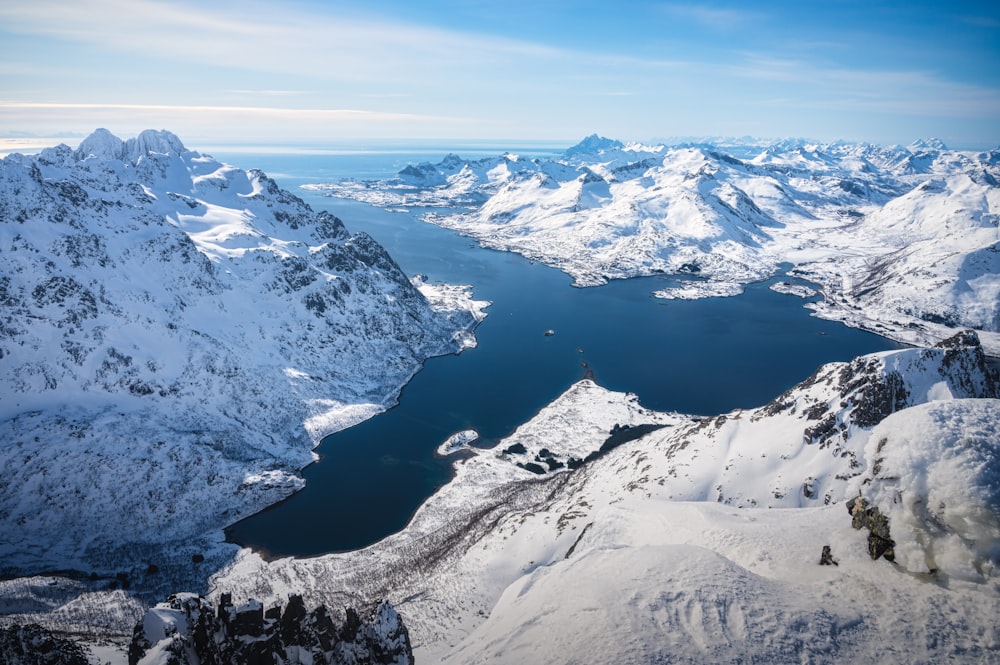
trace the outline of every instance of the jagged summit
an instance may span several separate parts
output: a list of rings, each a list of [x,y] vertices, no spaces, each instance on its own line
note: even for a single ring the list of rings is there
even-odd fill
[[[623,148],[624,144],[620,140],[606,138],[595,133],[586,137],[581,141],[575,145],[567,149],[563,154],[567,157],[579,154],[594,154]]]
[[[154,153],[180,155],[188,151],[179,138],[170,131],[147,129],[135,137],[124,141],[105,128],[98,128],[80,143],[73,155],[79,161],[91,158],[126,161],[134,164],[141,157],[150,153]]]
[[[98,128],[80,143],[74,154],[77,160],[83,160],[91,157],[101,159],[122,159],[124,154],[124,142],[105,128]]]

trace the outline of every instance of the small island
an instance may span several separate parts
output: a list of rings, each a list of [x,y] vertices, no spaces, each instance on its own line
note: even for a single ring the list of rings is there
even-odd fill
[[[471,443],[475,441],[479,438],[479,433],[473,429],[468,429],[456,433],[447,438],[436,450],[436,454],[440,456],[445,457],[469,448]]]

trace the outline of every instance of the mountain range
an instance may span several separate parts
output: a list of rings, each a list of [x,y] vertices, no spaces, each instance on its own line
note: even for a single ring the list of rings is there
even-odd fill
[[[654,294],[663,298],[699,298],[740,294],[746,284],[784,273],[814,285],[825,299],[809,305],[817,314],[912,344],[933,344],[964,328],[975,329],[991,355],[1000,352],[1000,150],[968,152],[950,150],[939,140],[919,141],[906,147],[843,143],[824,145],[792,140],[776,143],[653,145],[631,144],[592,135],[558,157],[527,159],[510,153],[472,161],[452,154],[436,164],[411,165],[389,180],[327,183],[307,186],[333,196],[353,198],[396,210],[445,205],[463,209],[451,214],[425,213],[423,219],[475,238],[482,246],[515,252],[566,271],[580,287],[636,276],[669,275],[677,277]]]
[[[824,292],[816,313],[922,344],[829,364],[761,407],[709,415],[656,412],[585,377],[492,448],[477,447],[474,431],[455,432],[438,450],[454,456],[454,478],[427,499],[404,529],[363,550],[281,560],[221,543],[221,527],[293,492],[319,438],[385,409],[426,356],[467,349],[484,307],[463,288],[408,278],[377,243],[281,189],[259,170],[246,172],[190,150],[169,132],[149,131],[125,142],[100,129],[74,150],[64,146],[0,161],[0,297],[5,315],[0,325],[0,570],[1,648],[54,643],[46,630],[90,640],[92,660],[123,657],[101,640],[131,641],[133,662],[208,662],[231,657],[279,662],[604,663],[697,662],[992,662],[1000,651],[1000,376],[989,356],[997,347],[996,153],[957,153],[934,141],[903,148],[793,142],[726,153],[716,146],[647,147],[591,136],[559,159],[530,160],[512,154],[471,162],[456,156],[404,169],[393,181],[330,184],[325,191],[394,207],[455,205],[465,212],[426,219],[563,267],[582,286],[640,274],[668,274],[661,298],[735,294],[748,282],[786,271],[788,293]],[[212,572],[206,594],[177,593],[190,590]]]

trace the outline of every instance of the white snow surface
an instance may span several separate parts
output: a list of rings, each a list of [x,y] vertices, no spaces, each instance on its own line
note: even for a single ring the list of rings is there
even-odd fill
[[[890,657],[897,662],[996,662],[1000,647],[1000,573],[997,542],[1000,406],[998,376],[988,368],[975,336],[967,332],[937,348],[894,351],[823,366],[814,375],[764,407],[706,418],[651,412],[633,396],[608,391],[588,380],[580,381],[496,447],[455,462],[455,479],[429,499],[404,530],[362,551],[267,562],[248,550],[212,580],[215,587],[269,600],[303,589],[311,602],[350,604],[387,596],[407,622],[418,662],[450,663],[851,662]],[[853,529],[844,502],[860,492],[887,513],[902,555],[896,564],[869,558],[864,532]],[[642,434],[571,471],[560,468],[537,475],[517,462],[576,459],[600,448],[613,430]],[[819,566],[822,546],[830,545],[837,566]]]
[[[434,205],[465,208],[453,214],[426,213],[423,219],[474,237],[484,246],[516,252],[566,271],[580,287],[639,275],[672,274],[685,280],[655,293],[664,298],[696,298],[738,295],[746,284],[771,277],[792,264],[791,274],[817,283],[825,300],[812,306],[818,315],[869,329],[914,345],[935,343],[962,328],[977,328],[988,353],[1000,356],[1000,151],[964,152],[950,150],[938,141],[916,142],[908,147],[845,144],[811,145],[797,140],[757,147],[698,144],[671,147],[628,145],[592,135],[557,159],[523,159],[510,154],[470,162],[452,154],[440,163],[410,166],[388,181],[353,181],[307,186],[337,196],[353,198],[395,209]]]
[[[312,210],[258,170],[246,172],[185,148],[173,133],[149,130],[126,142],[99,129],[74,150],[62,145],[30,157],[13,153],[0,162],[0,450],[0,568],[7,572],[75,569],[108,573],[145,567],[166,543],[186,543],[189,548],[166,548],[190,564],[192,552],[221,541],[221,528],[288,495],[303,484],[297,471],[314,459],[312,449],[322,437],[385,410],[427,356],[455,352],[476,343],[472,333],[486,303],[471,301],[469,289],[411,281],[368,235],[349,233],[337,217]]]
[[[954,578],[976,581],[1000,577],[1000,438],[997,425],[1000,402],[995,399],[934,401],[888,417],[873,430],[864,453],[872,464],[858,489],[875,505],[882,506],[891,523],[897,563],[913,571],[935,570]]]

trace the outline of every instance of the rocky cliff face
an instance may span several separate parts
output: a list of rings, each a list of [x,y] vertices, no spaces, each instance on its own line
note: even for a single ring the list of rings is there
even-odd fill
[[[88,665],[90,661],[85,652],[76,642],[56,636],[36,624],[16,625],[0,628],[0,663],[7,665]]]
[[[265,611],[262,604],[253,600],[239,606],[232,606],[230,594],[223,594],[216,608],[205,599],[193,594],[177,594],[151,609],[135,627],[128,653],[129,665],[205,665],[211,663],[234,665],[257,665],[303,663],[315,665],[412,665],[413,658],[407,630],[401,618],[388,602],[381,602],[365,620],[352,608],[347,608],[343,623],[335,622],[326,608],[321,605],[308,612],[301,596],[292,595],[283,609],[278,605]]]
[[[146,570],[151,550],[163,542],[186,542],[260,509],[302,486],[295,472],[312,460],[311,448],[324,436],[382,410],[428,356],[462,350],[479,316],[467,295],[439,299],[434,287],[410,281],[381,247],[366,234],[351,234],[337,217],[314,210],[259,171],[245,172],[188,149],[169,131],[147,131],[125,142],[100,129],[74,151],[63,145],[30,157],[14,154],[0,161],[0,369],[0,552],[7,573],[33,569]]]

